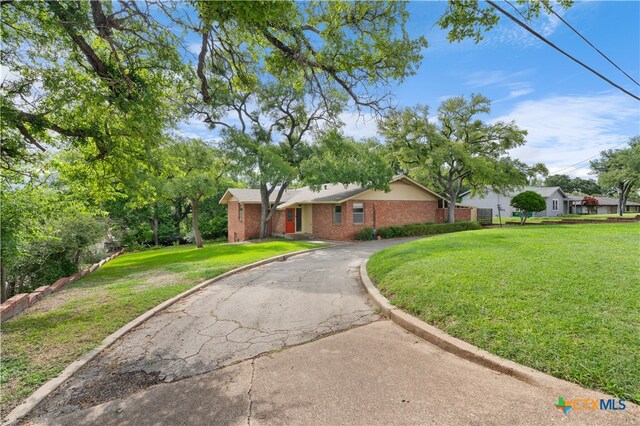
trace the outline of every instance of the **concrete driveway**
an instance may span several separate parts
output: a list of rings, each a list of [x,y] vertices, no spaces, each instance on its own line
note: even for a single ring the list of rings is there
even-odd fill
[[[359,283],[358,269],[362,261],[378,250],[410,239],[341,245],[293,257],[287,261],[271,263],[237,274],[203,289],[181,300],[132,331],[79,371],[56,392],[35,408],[38,415],[55,416],[85,408],[116,398],[121,398],[157,383],[174,381],[201,374],[265,353],[313,340],[323,336],[378,320],[379,316],[375,313]]]
[[[298,256],[232,276],[187,297],[140,326],[87,365],[35,409],[30,422],[53,424],[133,424],[488,424],[640,424],[636,406],[625,412],[562,413],[553,406],[558,398],[600,398],[606,396],[557,379],[551,387],[539,388],[462,360],[410,334],[375,313],[360,286],[357,276],[360,263],[376,251],[407,240],[398,240],[339,246]]]

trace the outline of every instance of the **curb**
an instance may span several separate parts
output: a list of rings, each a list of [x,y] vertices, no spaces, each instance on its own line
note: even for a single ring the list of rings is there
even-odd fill
[[[276,256],[236,268],[199,284],[158,305],[134,319],[104,339],[100,345],[71,363],[56,377],[45,383],[32,394],[21,404],[13,409],[2,421],[2,425],[10,425],[14,424],[30,413],[39,403],[53,392],[82,367],[97,356],[101,352],[109,347],[120,338],[158,313],[182,299],[210,285],[243,271],[278,261],[284,261],[295,256],[334,247],[332,245],[298,251]]]
[[[502,374],[508,375],[535,386],[546,387],[542,382],[548,379],[559,380],[543,373],[491,354],[475,346],[447,334],[441,330],[393,306],[386,297],[382,295],[369,278],[366,268],[368,259],[360,265],[360,281],[368,294],[381,311],[384,316],[411,333],[448,352],[474,363],[485,367]]]

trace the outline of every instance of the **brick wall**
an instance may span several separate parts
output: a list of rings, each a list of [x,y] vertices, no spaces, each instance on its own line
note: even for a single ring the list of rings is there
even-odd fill
[[[469,221],[471,220],[471,208],[464,207],[460,207],[455,209],[455,218],[456,222]],[[439,223],[443,223],[447,222],[448,214],[448,209],[444,208],[437,208],[436,211],[436,218],[435,222]]]
[[[434,222],[437,220],[436,213],[437,201],[360,201],[356,200],[342,203],[342,223],[338,225],[333,223],[333,204],[313,204],[313,235],[318,238],[337,240],[353,240],[358,231],[368,226],[374,228],[393,225],[402,225],[416,223]],[[353,203],[364,203],[365,216],[364,225],[353,225]]]
[[[228,201],[228,242],[242,241],[254,238],[258,238],[260,234],[260,210],[261,206],[258,204],[244,204],[244,210],[243,221],[238,220],[239,202],[237,201]]]
[[[255,238],[259,238],[260,232],[260,224],[261,204],[244,204],[244,218],[242,222],[238,220],[239,201],[228,201],[228,242],[242,241]],[[285,220],[284,211],[276,211],[269,225],[269,234],[284,234],[285,227],[284,218]]]
[[[279,210],[275,212],[270,224],[271,233],[274,234],[283,235],[285,232],[285,211]]]
[[[312,233],[317,238],[336,240],[353,240],[358,231],[366,227],[378,228],[385,226],[432,222],[441,223],[446,222],[447,209],[437,208],[437,201],[404,201],[374,200],[366,201],[350,200],[342,204],[342,224],[333,224],[333,204],[313,204],[312,209]],[[239,241],[259,237],[260,205],[254,204],[245,204],[244,222],[238,222],[238,202],[229,201],[228,241],[233,242],[236,235]],[[285,234],[285,211],[277,211],[272,218],[270,225],[270,234],[281,235]],[[353,203],[364,203],[365,217],[364,224],[358,225],[353,224]],[[469,221],[471,217],[471,208],[456,208],[456,221]]]
[[[437,201],[374,201],[375,217],[375,228],[396,225],[403,225],[419,223],[436,222],[436,217]]]
[[[239,201],[228,201],[228,242],[241,241],[245,239],[244,223],[238,220]]]
[[[248,239],[259,238],[260,234],[260,224],[261,204],[244,204],[244,239]]]

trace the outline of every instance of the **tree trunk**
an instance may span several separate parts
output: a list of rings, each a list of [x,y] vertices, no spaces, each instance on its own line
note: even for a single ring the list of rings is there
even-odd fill
[[[275,188],[274,186],[269,190],[266,184],[260,184],[261,202],[260,232],[260,238],[263,239],[269,237],[269,222],[272,218],[281,199],[282,195],[288,186],[288,182],[283,183],[278,191],[272,207],[269,199],[271,194]]]
[[[0,303],[6,301],[8,298],[8,286],[6,278],[6,270],[3,262],[0,259],[0,282],[1,292],[0,299],[1,297]]]
[[[159,243],[159,220],[157,212],[157,206],[154,206],[154,209],[152,221],[152,228],[153,232],[154,244],[157,248],[160,244]]]
[[[260,239],[265,239],[268,235],[268,223],[269,209],[270,207],[269,202],[269,198],[270,192],[268,189],[266,184],[260,184],[261,203],[260,226]]]
[[[622,216],[626,209],[627,200],[633,186],[634,185],[630,182],[626,182],[625,184],[624,182],[624,188],[622,193],[621,210],[620,215]]]
[[[192,198],[190,199],[192,210],[192,229],[194,233],[195,243],[197,248],[203,248],[204,246],[198,223],[199,207],[199,199]]]
[[[618,214],[619,216],[623,216],[624,205],[623,201],[624,195],[624,182],[619,182],[618,185],[618,207],[617,205],[618,210]]]
[[[457,195],[457,191],[452,187],[450,187],[449,190],[449,195],[450,201],[448,205],[448,223],[452,223],[451,224],[455,223],[455,212]]]

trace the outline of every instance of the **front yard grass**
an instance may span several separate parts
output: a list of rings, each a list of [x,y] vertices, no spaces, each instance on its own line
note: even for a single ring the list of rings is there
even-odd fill
[[[620,224],[553,225],[542,227],[515,227],[458,233],[425,239],[386,249],[371,257],[367,270],[374,281],[394,305],[459,338],[495,354],[547,373],[636,403],[640,403],[640,223]]]
[[[527,218],[527,223],[533,223],[550,220],[574,219],[581,220],[602,220],[604,221],[609,218],[619,218],[619,214],[569,214],[565,215],[552,217],[533,217]],[[520,223],[520,217],[502,217],[502,222],[513,222]],[[640,214],[640,213],[623,213],[622,218],[634,218]],[[497,216],[493,218],[493,225],[499,224],[499,219]]]
[[[292,241],[272,241],[237,245],[219,244],[197,249],[193,245],[169,247],[141,252],[125,254],[106,264],[93,274],[70,285],[58,293],[48,296],[33,307],[3,324],[0,336],[1,351],[0,378],[2,415],[6,414],[46,381],[56,376],[69,364],[77,358],[100,344],[103,339],[136,317],[155,306],[203,281],[238,267],[277,255],[319,246],[315,243]]]

